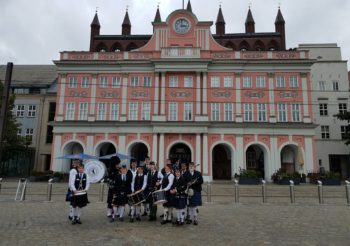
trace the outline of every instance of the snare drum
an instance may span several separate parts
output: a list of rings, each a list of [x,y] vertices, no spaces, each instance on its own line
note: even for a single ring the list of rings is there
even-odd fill
[[[154,191],[152,194],[153,200],[153,204],[157,205],[159,204],[163,204],[167,202],[166,197],[166,192],[163,190],[157,190],[159,191]]]
[[[130,195],[129,198],[128,204],[132,206],[135,206],[140,204],[146,200],[145,196],[142,190],[140,190]]]

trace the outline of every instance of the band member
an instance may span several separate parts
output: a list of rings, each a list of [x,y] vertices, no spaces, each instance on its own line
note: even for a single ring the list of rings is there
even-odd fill
[[[72,200],[73,212],[74,216],[72,220],[72,224],[81,224],[81,219],[80,221],[81,213],[81,209],[87,205],[88,201],[87,193],[86,192],[89,188],[90,184],[87,176],[84,172],[84,168],[83,166],[79,166],[78,168],[78,172],[75,177],[69,180],[70,188],[74,195],[73,196]]]
[[[111,219],[111,222],[115,221],[116,216],[118,215],[120,221],[124,221],[124,216],[125,206],[128,202],[128,195],[131,194],[131,185],[132,179],[127,174],[127,169],[126,165],[123,165],[121,169],[121,173],[116,175],[115,179],[115,184],[113,198],[113,210],[114,212]]]
[[[150,208],[149,221],[154,221],[156,220],[157,210],[157,205],[153,205],[153,200],[152,193],[160,188],[161,182],[163,176],[160,172],[156,170],[155,162],[151,161],[149,166],[149,170],[147,174],[147,186],[145,194],[146,198],[146,202],[149,204]]]
[[[165,166],[170,165],[168,166],[172,167],[172,164],[170,159],[168,159],[167,158],[166,163],[162,169],[161,168],[161,173],[164,177],[166,173],[165,169]]]
[[[188,170],[188,166],[187,163],[181,163],[181,171],[180,169],[181,175],[184,175],[187,170]]]
[[[115,185],[115,179],[116,175],[119,174],[120,170],[120,159],[118,157],[111,159],[111,161],[112,164],[107,178],[108,187],[107,206],[107,217],[112,217],[113,211],[112,200],[113,202],[113,193]]]
[[[68,215],[69,220],[72,220],[74,216],[73,212],[72,199],[72,192],[70,188],[70,184],[68,181],[68,188],[66,196],[66,201],[69,202],[70,202],[69,217]],[[81,164],[81,160],[73,160],[72,164],[72,168],[69,173],[69,180],[74,179],[75,179],[77,172],[78,174],[77,169]]]
[[[146,189],[147,181],[146,175],[144,173],[143,166],[140,165],[137,169],[137,173],[135,177],[132,181],[131,188],[132,194],[136,192],[142,192]],[[134,222],[134,218],[135,216],[137,221],[141,221],[141,216],[140,218],[141,212],[141,202],[140,204],[131,206],[131,215],[130,222]]]
[[[161,223],[161,224],[165,224],[171,222],[172,222],[172,217],[173,217],[172,213],[173,207],[173,200],[174,200],[173,196],[170,192],[170,190],[173,184],[174,178],[174,176],[171,171],[171,167],[170,165],[166,165],[165,168],[165,175],[163,176],[161,188],[163,190],[166,192],[166,198],[167,202],[163,204],[164,209],[164,213],[163,220]]]
[[[130,168],[127,172],[127,174],[131,180],[136,176],[137,170],[137,161],[134,159],[132,159],[130,163]]]
[[[175,177],[170,193],[175,195],[174,204],[175,209],[176,207],[176,222],[173,224],[180,226],[184,225],[185,213],[186,206],[187,202],[187,197],[185,193],[185,191],[187,188],[186,182],[184,178],[181,174],[181,170],[179,169],[178,168],[175,172]]]
[[[145,175],[147,175],[147,174],[150,169],[149,164],[150,166],[150,158],[148,157],[146,157],[144,163],[144,165],[143,170]],[[143,212],[142,216],[146,216],[149,215],[150,211],[150,206],[148,202],[146,200],[143,204],[144,210],[144,214]]]
[[[192,183],[188,188],[193,190],[193,196],[189,196],[189,200],[188,203],[190,219],[186,222],[189,224],[193,223],[194,225],[198,225],[198,218],[197,220],[198,212],[198,206],[202,206],[202,197],[201,195],[203,180],[202,174],[199,171],[195,170],[196,166],[193,162],[189,164],[189,169],[185,175],[186,181],[186,182],[190,182]]]

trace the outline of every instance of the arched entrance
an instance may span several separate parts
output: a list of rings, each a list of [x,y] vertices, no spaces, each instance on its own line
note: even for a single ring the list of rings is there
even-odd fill
[[[149,156],[148,153],[148,147],[143,143],[134,143],[129,149],[130,156],[131,156],[136,159],[137,163],[143,162],[145,159],[145,158]]]
[[[103,142],[98,145],[95,152],[95,155],[99,157],[116,153],[116,148],[112,143],[108,142]],[[109,170],[111,164],[111,160],[109,159],[105,159],[107,160],[99,160],[104,163]]]
[[[297,161],[297,153],[298,149],[297,146],[293,145],[287,145],[283,147],[281,151],[281,167],[282,171],[288,173],[288,174],[292,174],[297,171],[300,171],[298,170]]]
[[[213,175],[213,179],[216,180],[231,180],[232,176],[231,155],[232,155],[231,151],[227,145],[223,144],[219,144],[214,147],[212,151],[212,157]]]
[[[62,155],[69,155],[83,153],[84,151],[84,149],[82,145],[78,142],[69,142],[63,149]],[[62,161],[62,172],[69,172],[72,166],[72,161],[74,160],[64,159]]]
[[[181,143],[179,143],[172,146],[169,152],[169,158],[173,164],[179,161],[179,163],[187,163],[191,162],[191,150],[188,145]]]
[[[265,178],[265,161],[266,157],[264,151],[264,149],[260,146],[256,144],[252,144],[254,145],[249,146],[246,151],[246,169],[249,170],[254,170],[260,173],[260,177]]]

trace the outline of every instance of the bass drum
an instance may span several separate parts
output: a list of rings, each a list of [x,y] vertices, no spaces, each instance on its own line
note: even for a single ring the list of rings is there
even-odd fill
[[[95,160],[87,162],[84,166],[85,172],[87,175],[90,183],[97,183],[99,182],[105,177],[107,169],[106,168],[105,164],[99,161]]]

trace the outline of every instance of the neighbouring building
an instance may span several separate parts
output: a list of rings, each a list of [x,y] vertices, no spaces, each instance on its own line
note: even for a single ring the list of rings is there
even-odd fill
[[[13,113],[20,125],[18,132],[18,136],[29,138],[28,147],[33,151],[31,154],[31,165],[30,169],[34,169],[40,171],[50,170],[51,163],[51,152],[53,135],[52,130],[53,126],[49,126],[49,122],[54,120],[55,110],[56,110],[57,76],[56,67],[53,65],[14,65],[11,86],[11,93],[15,94],[15,100]],[[5,77],[6,69],[5,65],[0,71],[0,78],[2,81]],[[20,166],[24,163],[16,163]]]
[[[99,156],[119,152],[129,154],[141,162],[147,155],[162,168],[167,158],[173,162],[194,161],[207,180],[218,179],[231,179],[241,168],[260,171],[262,177],[268,180],[277,169],[283,168],[289,171],[313,171],[318,167],[315,155],[315,126],[313,119],[310,70],[315,60],[311,59],[307,50],[287,50],[285,46],[285,23],[282,13],[278,8],[274,32],[256,33],[252,10],[248,10],[245,33],[226,33],[223,11],[220,6],[216,23],[216,34],[211,34],[212,21],[199,21],[188,3],[187,9],[175,10],[163,21],[158,8],[153,24],[153,35],[131,35],[131,21],[127,11],[123,22],[121,35],[100,35],[100,24],[97,12],[91,24],[90,51],[63,51],[55,63],[58,71],[57,104],[54,128],[54,140],[52,152],[52,170],[68,172],[71,162],[55,158],[67,154],[82,152]],[[299,148],[305,164],[300,166],[296,157]]]
[[[311,74],[313,106],[313,122],[318,125],[315,138],[316,142],[316,156],[318,165],[324,166],[326,170],[340,173],[343,178],[349,178],[350,174],[350,147],[344,144],[344,137],[347,131],[348,122],[338,120],[334,115],[341,112],[345,112],[349,110],[349,81],[347,65],[347,61],[342,60],[341,49],[335,44],[300,44],[298,49],[305,50],[309,50],[310,58],[318,61],[311,67]]]

